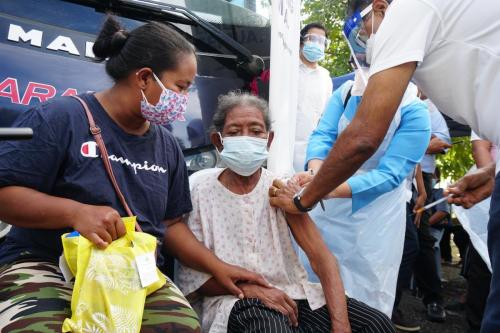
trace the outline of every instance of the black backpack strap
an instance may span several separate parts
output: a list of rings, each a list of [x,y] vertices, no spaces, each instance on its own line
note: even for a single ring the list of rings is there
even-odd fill
[[[345,110],[349,100],[351,98],[352,86],[351,86],[347,93],[347,94],[344,100],[344,105],[343,103],[344,110]]]

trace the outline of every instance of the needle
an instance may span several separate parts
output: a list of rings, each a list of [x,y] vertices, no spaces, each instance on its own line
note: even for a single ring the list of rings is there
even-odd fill
[[[451,193],[449,196],[445,197],[442,198],[427,205],[417,210],[416,210],[415,214],[421,213],[428,209],[429,209],[437,205],[442,202],[446,201],[447,199],[452,197]]]

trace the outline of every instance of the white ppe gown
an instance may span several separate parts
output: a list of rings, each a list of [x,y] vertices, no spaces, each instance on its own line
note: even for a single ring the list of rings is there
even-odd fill
[[[309,215],[314,220],[330,250],[337,257],[346,294],[379,310],[391,317],[394,302],[397,279],[403,251],[406,222],[405,180],[398,187],[380,196],[366,206],[352,214],[352,199],[337,198],[325,200],[325,212],[318,205]],[[356,174],[367,172],[375,168],[387,149],[401,120],[401,114],[398,110],[385,137],[383,142],[375,154],[363,164]],[[305,266],[311,280],[318,281],[317,277],[313,272],[305,254],[299,250],[301,259]],[[339,135],[349,125],[349,121],[343,114],[339,121],[338,129]]]

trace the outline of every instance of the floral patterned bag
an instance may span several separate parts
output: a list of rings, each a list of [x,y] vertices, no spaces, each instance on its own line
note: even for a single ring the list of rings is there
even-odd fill
[[[105,249],[101,250],[94,246],[90,241],[76,233],[63,234],[62,239],[65,259],[67,266],[75,278],[71,303],[72,317],[64,320],[62,332],[123,333],[140,332],[143,312],[146,296],[161,288],[166,282],[165,276],[154,266],[153,276],[146,285],[138,267],[139,258],[154,258],[157,242],[154,236],[141,232],[133,231],[136,221],[135,217],[122,218],[126,227],[127,233],[122,237],[114,241]]]

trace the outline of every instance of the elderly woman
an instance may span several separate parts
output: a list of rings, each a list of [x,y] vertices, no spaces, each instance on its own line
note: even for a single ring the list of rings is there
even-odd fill
[[[214,280],[210,275],[182,266],[178,276],[179,287],[192,298],[196,294],[202,295],[202,331],[207,332],[329,332],[349,332],[394,332],[390,320],[381,313],[353,299],[346,298],[335,259],[326,246],[313,223],[307,215],[285,217],[281,211],[273,208],[269,204],[268,189],[275,177],[271,172],[261,168],[273,139],[269,120],[267,103],[263,100],[247,94],[231,93],[220,98],[211,138],[227,168],[200,171],[191,181],[193,210],[187,219],[187,224],[198,239],[221,259],[229,263],[239,265],[263,275],[270,285],[266,287],[241,282],[240,286],[245,294],[239,299],[231,295]],[[298,244],[308,256],[322,284],[307,282],[307,275],[294,250],[289,228]]]

